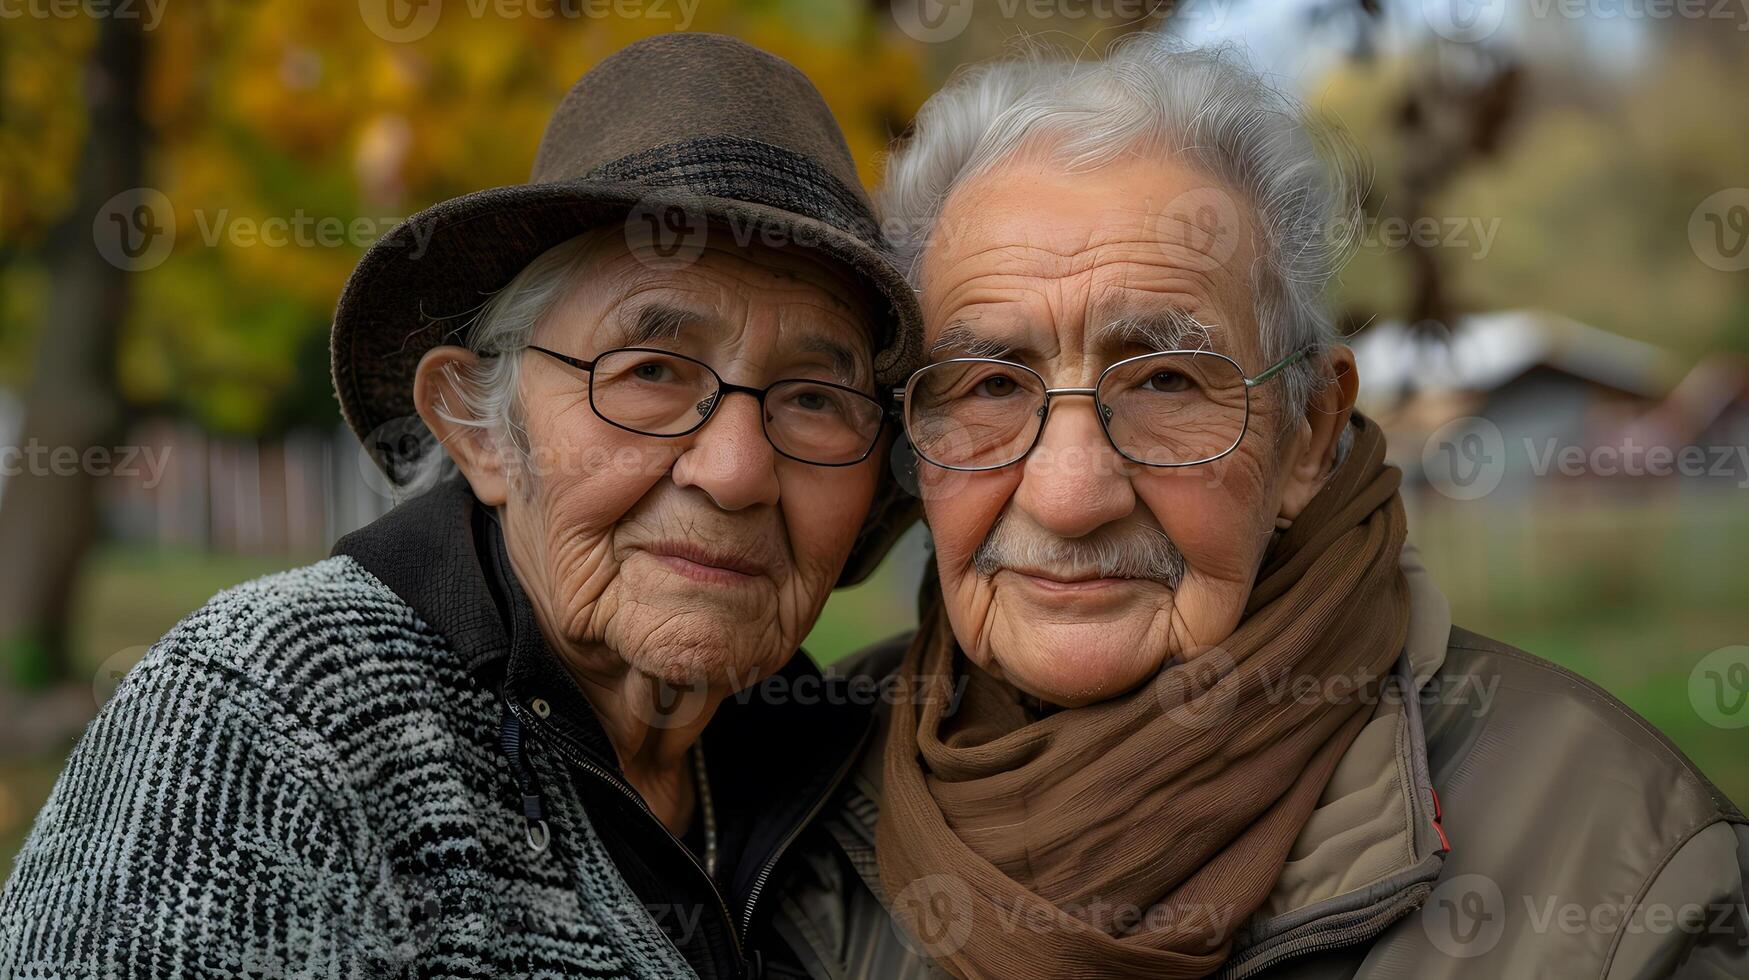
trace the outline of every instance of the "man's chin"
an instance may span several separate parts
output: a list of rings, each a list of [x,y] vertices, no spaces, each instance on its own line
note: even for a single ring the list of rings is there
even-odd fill
[[[1006,643],[998,630],[990,657],[998,674],[1015,687],[1048,703],[1064,707],[1077,707],[1113,698],[1136,688],[1156,674],[1165,659],[1164,644],[1148,638],[1145,626],[1126,630],[1116,623],[1024,623],[1024,631],[1010,632]]]

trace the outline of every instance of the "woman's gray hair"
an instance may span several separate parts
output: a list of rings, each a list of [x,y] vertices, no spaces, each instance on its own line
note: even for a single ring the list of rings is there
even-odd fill
[[[1046,47],[1030,45],[1020,56],[975,67],[957,76],[921,107],[913,135],[891,155],[880,200],[884,224],[914,285],[919,285],[919,259],[949,195],[956,187],[1022,149],[1044,148],[1074,172],[1090,170],[1140,150],[1178,158],[1235,190],[1252,210],[1262,236],[1251,280],[1266,365],[1304,347],[1314,353],[1282,374],[1284,402],[1303,410],[1321,378],[1316,354],[1338,339],[1324,292],[1346,258],[1359,210],[1350,168],[1359,157],[1339,128],[1315,125],[1300,104],[1246,65],[1234,48],[1188,49],[1161,34],[1141,33],[1117,43],[1103,60],[1078,60]]]
[[[519,394],[521,351],[531,343],[534,330],[575,288],[593,247],[606,235],[619,233],[618,227],[592,230],[544,251],[482,305],[464,334],[464,345],[482,356],[466,367],[446,366],[460,405],[441,402],[436,411],[451,424],[485,433],[502,452],[512,453],[526,466],[529,451],[522,422]],[[458,471],[454,462],[427,430],[421,447],[397,489],[400,499],[415,496]]]

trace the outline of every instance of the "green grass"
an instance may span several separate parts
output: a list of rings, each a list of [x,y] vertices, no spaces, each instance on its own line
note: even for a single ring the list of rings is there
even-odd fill
[[[1524,514],[1419,502],[1411,523],[1430,569],[1449,597],[1458,623],[1562,664],[1594,680],[1658,726],[1740,805],[1749,802],[1749,729],[1726,730],[1709,725],[1689,703],[1688,678],[1699,658],[1718,648],[1749,643],[1749,509],[1732,499],[1715,507],[1636,505],[1616,509],[1591,507]],[[107,549],[94,554],[76,601],[75,659],[82,676],[94,676],[111,657],[124,661],[222,588],[297,563],[283,560]],[[826,663],[913,626],[920,541],[909,537],[870,583],[835,594],[805,645],[815,658]],[[62,753],[0,760],[0,869],[6,869],[61,767]]]

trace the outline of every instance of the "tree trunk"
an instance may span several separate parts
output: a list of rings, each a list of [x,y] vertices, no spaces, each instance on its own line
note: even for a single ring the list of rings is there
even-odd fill
[[[103,17],[83,85],[89,128],[71,210],[47,238],[44,257],[51,274],[46,316],[40,334],[35,375],[28,387],[17,446],[21,451],[0,501],[0,664],[13,687],[39,689],[74,676],[68,641],[68,609],[82,558],[95,536],[97,470],[111,464],[85,450],[114,444],[122,415],[114,375],[118,330],[129,308],[129,251],[107,243],[100,249],[97,233],[123,231],[123,226],[101,221],[102,212],[117,209],[116,196],[140,185],[145,136],[140,100],[144,44],[138,18]]]

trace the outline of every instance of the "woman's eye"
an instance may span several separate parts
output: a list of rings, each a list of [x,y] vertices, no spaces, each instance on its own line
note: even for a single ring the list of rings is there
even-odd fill
[[[815,391],[804,391],[795,400],[797,405],[807,411],[819,411],[828,407],[828,401],[822,393]]]
[[[633,370],[633,375],[640,380],[655,382],[665,380],[670,373],[667,365],[656,361],[650,361],[637,365]]]
[[[1011,377],[996,375],[979,382],[975,389],[978,394],[990,397],[1002,397],[1013,393],[1017,386]]]

